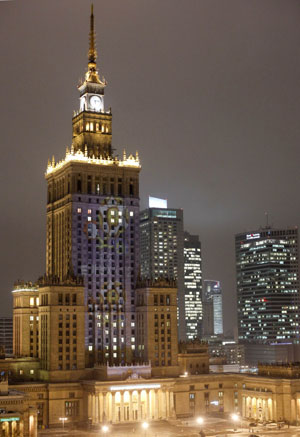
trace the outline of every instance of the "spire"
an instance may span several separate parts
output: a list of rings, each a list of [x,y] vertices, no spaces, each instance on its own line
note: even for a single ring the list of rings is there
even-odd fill
[[[95,36],[94,23],[93,4],[91,4],[91,9],[90,24],[89,43],[88,59],[90,64],[91,63],[96,64],[97,54],[95,42]]]
[[[105,86],[106,84],[105,79],[101,80],[98,73],[96,63],[97,56],[96,43],[95,33],[94,22],[93,3],[91,6],[90,25],[89,39],[88,62],[88,70],[85,75],[85,82],[90,82],[99,84]],[[79,89],[81,85],[82,84],[80,84]]]

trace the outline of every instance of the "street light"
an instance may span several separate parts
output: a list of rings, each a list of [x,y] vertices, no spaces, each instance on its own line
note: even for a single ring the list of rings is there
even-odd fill
[[[149,428],[149,424],[147,422],[143,422],[142,424],[142,428],[143,428],[145,432],[145,437],[147,434],[147,429]]]
[[[62,421],[63,426],[62,424],[63,430],[64,428],[64,424],[66,420],[67,422],[68,418],[66,417],[60,417],[59,420]]]
[[[237,429],[237,424],[239,420],[239,416],[236,414],[232,414],[231,417],[234,423],[234,431],[238,430]]]
[[[197,418],[197,422],[199,425],[203,425],[204,421],[205,420],[201,417],[199,417]]]
[[[109,431],[109,427],[107,425],[103,425],[101,429],[103,434],[107,433]]]

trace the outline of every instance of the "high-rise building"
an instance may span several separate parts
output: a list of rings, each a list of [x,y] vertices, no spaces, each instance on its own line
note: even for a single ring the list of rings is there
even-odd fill
[[[158,199],[150,198],[150,207],[140,213],[140,255],[141,263],[140,267],[142,279],[155,280],[161,278],[177,281],[178,291],[179,321],[179,339],[184,341],[185,337],[184,291],[184,272],[183,249],[184,242],[183,221],[183,209],[171,209],[167,207],[167,202],[161,202],[162,199]]]
[[[203,307],[203,336],[219,335],[223,334],[223,310],[222,291],[220,281],[212,280],[204,280]]]
[[[13,350],[13,318],[11,317],[1,317],[0,320],[0,347],[2,347],[6,355],[7,354],[12,354]]]
[[[192,235],[185,231],[184,236],[184,291],[186,331],[186,339],[191,340],[197,338],[201,338],[202,312],[202,269],[201,248],[201,244],[197,235]]]
[[[258,230],[239,234],[235,236],[236,261],[239,341],[243,343],[299,343],[299,295],[298,232],[297,228],[289,229],[273,229],[268,227]]]
[[[94,24],[94,17],[92,11],[90,27],[90,42],[88,56],[88,67],[84,80],[78,87],[80,95],[80,107],[73,117],[73,135],[71,147],[67,149],[65,158],[59,162],[49,161],[46,176],[48,186],[46,260],[46,276],[61,280],[74,275],[84,276],[86,313],[85,330],[85,345],[87,353],[87,361],[91,366],[95,362],[123,363],[130,362],[135,350],[135,299],[134,292],[139,263],[139,177],[140,165],[138,156],[128,155],[124,152],[122,158],[114,155],[112,145],[112,113],[104,107],[104,92],[107,82],[97,72]]]

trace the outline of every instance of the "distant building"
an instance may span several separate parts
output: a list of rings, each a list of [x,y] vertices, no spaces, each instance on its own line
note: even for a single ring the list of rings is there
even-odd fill
[[[298,229],[278,229],[266,228],[246,233],[238,234],[235,239],[236,251],[236,262],[239,341],[246,343],[262,343],[299,342],[299,322],[298,318],[299,310],[298,237]]]
[[[243,366],[245,363],[245,358],[244,345],[238,343],[232,339],[227,339],[221,340],[217,337],[214,338],[216,339],[208,341],[209,346],[208,346],[210,361],[211,364],[219,364],[236,365]]]
[[[150,197],[149,208],[140,213],[140,260],[141,278],[150,280],[165,279],[177,281],[178,293],[179,319],[179,340],[185,340],[184,286],[184,274],[183,247],[184,243],[183,220],[183,209],[167,209],[167,201],[163,199],[156,199]]]
[[[223,335],[223,314],[222,293],[220,281],[212,280],[204,280],[203,307],[203,336],[214,335]]]
[[[12,354],[13,352],[13,318],[11,317],[1,317],[0,320],[0,345],[5,353],[6,354]]]
[[[184,290],[186,331],[186,339],[191,340],[197,338],[201,339],[202,309],[202,269],[201,248],[201,244],[197,235],[190,235],[187,231],[184,234]]]
[[[273,229],[268,227],[261,229],[236,235],[235,239],[236,255],[236,269],[238,312],[238,327],[239,341],[246,345],[246,364],[261,361],[276,361],[283,347],[278,348],[279,343],[299,344],[299,295],[298,232],[297,228],[285,229]],[[256,343],[264,345],[260,348],[256,347]]]

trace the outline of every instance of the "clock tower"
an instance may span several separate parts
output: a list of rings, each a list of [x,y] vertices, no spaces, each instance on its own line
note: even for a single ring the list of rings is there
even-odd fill
[[[47,215],[46,270],[48,276],[59,282],[73,276],[82,276],[84,280],[85,326],[85,341],[86,363],[90,367],[97,363],[108,363],[112,364],[129,363],[135,358],[135,287],[139,265],[139,180],[140,164],[138,154],[129,155],[124,151],[121,157],[114,155],[112,147],[112,112],[105,110],[104,101],[105,80],[100,77],[97,69],[94,24],[94,16],[92,7],[90,22],[90,36],[88,58],[88,68],[83,81],[79,86],[80,100],[79,111],[75,113],[72,120],[73,130],[71,147],[67,147],[65,158],[57,163],[54,158],[48,162],[46,177],[48,188]]]
[[[90,21],[90,41],[88,55],[88,69],[85,75],[85,79],[78,87],[80,94],[80,109],[75,114],[73,118],[73,143],[75,151],[80,150],[84,153],[87,152],[88,156],[103,157],[109,157],[112,155],[111,140],[111,126],[112,118],[111,111],[105,111],[104,106],[104,90],[106,86],[106,82],[104,78],[101,79],[98,72],[96,63],[97,55],[95,40],[94,22],[93,5],[92,7]]]

